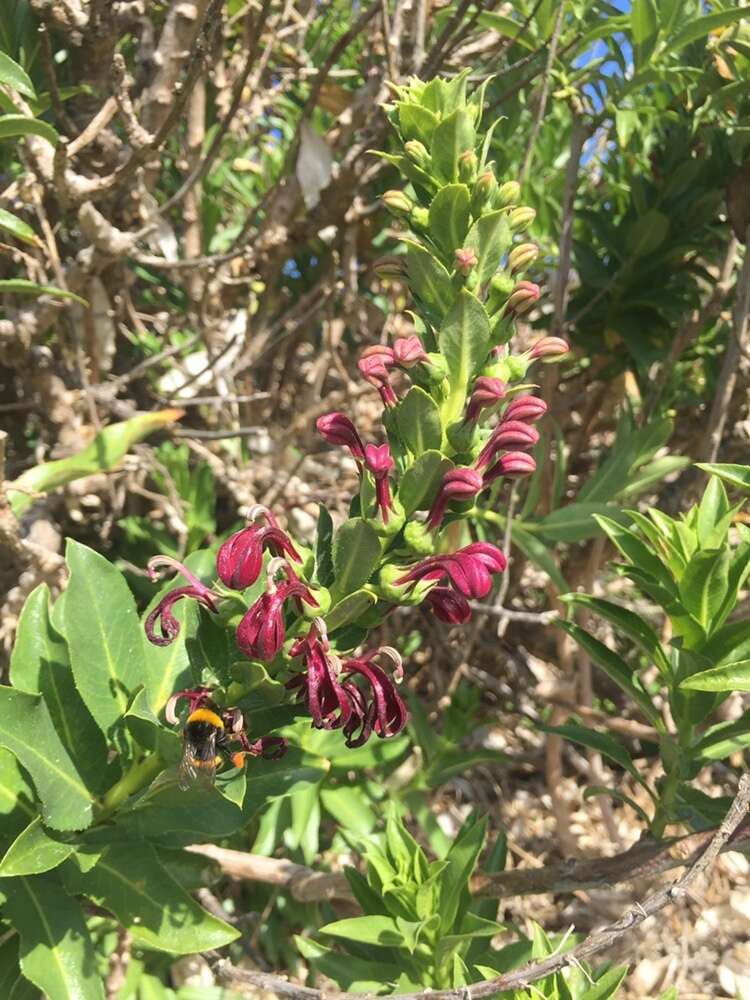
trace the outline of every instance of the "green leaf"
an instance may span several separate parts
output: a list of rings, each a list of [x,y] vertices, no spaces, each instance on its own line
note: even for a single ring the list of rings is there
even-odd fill
[[[629,970],[628,964],[610,969],[600,976],[594,984],[584,993],[580,995],[579,1000],[609,1000],[616,995],[617,991],[627,975]]]
[[[404,474],[399,485],[398,498],[403,507],[407,517],[411,516],[415,511],[429,509],[436,497],[445,473],[453,467],[453,463],[438,451],[425,451]]]
[[[441,936],[457,930],[470,901],[469,890],[469,880],[476,867],[477,861],[485,842],[487,826],[486,817],[480,820],[470,817],[464,824],[446,855],[447,867],[440,876],[440,902],[439,907]]]
[[[53,725],[45,702],[39,697],[0,686],[0,745],[11,751],[30,775],[42,804],[42,818],[47,825],[59,830],[80,830],[88,826],[92,818],[92,797],[76,771]]]
[[[630,16],[631,24],[631,30],[634,46],[635,64],[638,68],[647,61],[654,48],[659,28],[659,20],[658,13],[654,0],[633,0]]]
[[[627,749],[610,735],[591,730],[575,724],[568,724],[559,726],[538,726],[542,731],[559,735],[595,751],[612,760],[633,777],[640,784],[647,787],[643,779],[631,759]]]
[[[712,476],[709,480],[698,508],[696,527],[699,546],[704,549],[719,547],[723,539],[718,539],[713,546],[711,540],[715,528],[719,526],[729,512],[730,508],[726,493],[721,481],[718,477]]]
[[[343,523],[336,533],[333,545],[333,562],[335,573],[335,582],[332,589],[338,596],[343,596],[361,588],[369,579],[376,567],[381,555],[380,539],[375,531],[360,518],[353,518]]]
[[[618,549],[639,571],[648,575],[661,585],[665,590],[676,595],[676,590],[674,582],[668,570],[661,561],[644,543],[633,531],[608,518],[598,515],[593,515],[609,538]]]
[[[386,947],[403,947],[405,943],[404,935],[393,917],[378,915],[371,915],[338,920],[320,927],[320,932],[326,934],[368,944]]]
[[[717,11],[698,18],[689,18],[681,29],[667,41],[665,52],[676,52],[687,45],[708,35],[715,30],[748,16],[747,7],[735,7],[724,10]]]
[[[570,589],[558,566],[553,554],[545,543],[538,539],[519,523],[514,521],[511,530],[512,541],[528,559],[545,572],[559,593],[565,593]]]
[[[593,476],[589,477],[578,493],[577,501],[611,501],[631,484],[634,472],[641,466],[652,459],[657,450],[665,444],[673,431],[673,421],[667,416],[652,421],[644,427],[638,430],[628,429],[627,424],[621,424],[609,456],[602,464]]]
[[[568,543],[579,542],[598,535],[602,529],[594,518],[595,514],[603,515],[609,513],[614,519],[619,513],[618,509],[602,503],[573,503],[554,511],[535,524],[535,531],[552,540]]]
[[[33,497],[27,494],[46,492],[77,479],[114,468],[133,445],[154,432],[172,423],[183,415],[183,411],[178,409],[168,409],[151,413],[145,413],[123,422],[111,425],[102,430],[85,449],[67,458],[41,464],[30,469],[7,487],[13,513],[18,517],[32,505]],[[14,486],[24,493],[14,491]]]
[[[737,487],[744,492],[750,493],[750,466],[727,463],[696,463],[696,467],[712,476],[716,476],[725,482],[733,486]]]
[[[537,47],[529,33],[529,27],[526,21],[517,21],[505,15],[487,11],[480,13],[477,19],[479,24],[495,31],[501,36],[513,39],[517,43],[528,50],[532,51]]]
[[[622,498],[636,497],[654,485],[663,481],[668,476],[687,467],[690,463],[690,459],[683,456],[667,455],[645,465],[630,477],[627,485],[619,491],[618,496]]]
[[[397,967],[347,954],[343,955],[308,937],[295,936],[295,943],[300,954],[311,962],[315,969],[335,982],[343,989],[357,993],[367,993],[375,995],[380,992],[385,984],[394,986],[399,976],[399,971]]]
[[[61,886],[51,874],[2,880],[0,891],[5,912],[19,933],[20,941],[19,958],[24,976],[38,987],[47,996],[56,1000],[104,1000],[101,979],[91,973],[95,963],[93,946],[79,904],[67,895]]]
[[[83,894],[114,914],[132,936],[135,943],[160,951],[176,954],[189,954],[226,945],[240,936],[239,932],[203,909],[166,870],[153,846],[146,841],[110,844],[93,870],[83,873],[69,866],[65,870],[66,883],[70,891]]]
[[[4,84],[15,90],[22,95],[33,99],[37,98],[31,79],[22,67],[10,57],[7,53],[0,51],[0,83]]]
[[[318,509],[318,516],[315,557],[315,569],[317,580],[323,587],[330,587],[334,579],[334,573],[332,555],[333,523],[330,513],[324,504],[320,503]]]
[[[150,700],[145,689],[139,689],[135,695],[126,713],[124,720],[127,729],[143,749],[156,753],[166,763],[177,763],[181,756],[182,740],[176,731],[161,725],[151,706]]]
[[[636,257],[643,257],[656,251],[664,242],[668,236],[670,225],[668,217],[662,212],[652,209],[632,223],[628,228],[625,237],[625,243],[629,253]]]
[[[51,145],[56,146],[59,140],[59,135],[51,125],[41,120],[17,114],[0,115],[0,139],[22,137],[33,135],[46,139]]]
[[[449,184],[439,190],[432,201],[429,211],[429,225],[430,235],[445,254],[450,265],[452,267],[454,251],[462,246],[469,227],[470,217],[469,209],[470,195],[467,186],[463,184]]]
[[[585,788],[583,795],[585,800],[601,796],[614,798],[630,806],[642,820],[647,827],[650,826],[650,819],[642,807],[629,796],[617,788],[593,785]]]
[[[371,805],[369,795],[356,785],[344,785],[337,787],[330,787],[326,784],[321,788],[320,795],[322,806],[336,821],[345,830],[356,836],[367,836],[371,834],[377,824],[378,818]]]
[[[663,730],[663,723],[648,694],[637,684],[633,673],[626,662],[616,653],[575,623],[561,621],[557,623],[588,653],[594,663],[602,669],[639,707],[650,723],[659,730]]]
[[[325,617],[327,629],[331,633],[360,618],[376,601],[375,595],[366,590],[361,589],[353,592],[334,605]]]
[[[679,594],[681,602],[687,610],[701,625],[708,634],[713,619],[720,610],[728,588],[728,579],[731,555],[726,549],[700,551],[694,554],[679,582]]]
[[[0,877],[32,875],[48,871],[58,866],[73,853],[74,845],[55,839],[43,827],[40,817],[36,816],[27,828],[20,833],[0,862]]]
[[[463,152],[474,149],[476,138],[472,119],[466,110],[458,109],[447,116],[435,129],[431,147],[433,169],[436,176],[447,184],[458,180],[458,160]]]
[[[418,386],[412,386],[395,410],[396,422],[400,436],[414,456],[418,458],[428,451],[439,450],[442,440],[442,429],[439,410],[437,405],[430,395]]]
[[[490,329],[488,316],[483,306],[475,296],[465,289],[461,289],[458,298],[446,317],[440,329],[438,340],[440,350],[447,362],[450,393],[445,405],[445,417],[447,425],[458,419],[462,413],[468,387],[474,376],[486,361],[490,344]]]
[[[420,245],[405,239],[406,246],[407,268],[410,289],[418,303],[422,306],[427,317],[434,326],[439,326],[453,302],[454,296],[449,272],[439,260]]]
[[[14,754],[0,747],[0,843],[7,847],[38,813],[33,800],[35,791]]]
[[[691,748],[691,755],[695,754],[705,761],[710,760],[722,760],[739,750],[743,750],[750,745],[750,711],[745,711],[737,721],[720,723],[709,728]]]
[[[0,229],[4,230],[23,242],[36,246],[40,246],[40,241],[30,226],[13,214],[5,210],[0,208]],[[0,51],[0,61],[4,54]]]
[[[65,608],[65,629],[76,686],[93,717],[106,735],[111,734],[126,712],[130,696],[145,680],[143,665],[145,640],[132,595],[122,575],[108,560],[88,547],[70,539],[67,544],[66,557],[70,572]]]
[[[407,141],[415,139],[420,141],[429,148],[434,133],[439,121],[438,117],[427,108],[416,104],[404,102],[397,102],[399,122],[399,127],[403,140]]]
[[[104,737],[81,698],[75,686],[71,670],[67,644],[51,625],[50,595],[46,584],[42,584],[29,595],[21,613],[10,665],[10,680],[13,687],[32,694],[41,694],[47,706],[54,727],[74,765],[87,787],[96,793],[103,793],[112,781],[111,773],[107,766],[107,746]]]
[[[657,633],[641,616],[618,604],[583,593],[571,593],[560,596],[562,601],[587,608],[597,615],[612,623],[618,629],[635,641],[638,646],[652,658],[662,674],[667,675],[671,672],[669,659],[660,642]]]
[[[750,659],[746,659],[727,663],[692,675],[680,683],[680,688],[692,690],[720,692],[743,691],[750,691]]]
[[[502,256],[511,245],[512,235],[508,222],[506,210],[501,209],[485,214],[475,221],[468,233],[464,247],[473,250],[478,260],[476,271],[480,285],[484,285],[493,276],[499,265]]]

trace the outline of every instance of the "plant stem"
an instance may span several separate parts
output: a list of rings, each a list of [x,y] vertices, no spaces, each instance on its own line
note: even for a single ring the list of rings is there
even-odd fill
[[[121,806],[128,798],[148,785],[164,768],[165,764],[158,754],[151,754],[132,766],[106,794],[103,799],[97,817],[99,822],[107,818]]]

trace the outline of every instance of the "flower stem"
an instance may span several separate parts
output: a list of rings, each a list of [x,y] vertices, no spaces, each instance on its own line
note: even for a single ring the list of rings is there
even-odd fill
[[[151,754],[132,766],[104,796],[96,818],[98,822],[107,818],[121,806],[128,798],[148,785],[165,767],[165,763],[158,754]]]

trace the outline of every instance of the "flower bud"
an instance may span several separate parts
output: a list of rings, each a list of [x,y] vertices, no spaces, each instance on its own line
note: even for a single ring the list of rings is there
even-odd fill
[[[328,444],[346,446],[356,460],[363,461],[365,456],[363,443],[352,421],[345,414],[338,412],[333,412],[317,418],[316,427],[318,432]]]
[[[513,232],[519,231],[528,227],[535,219],[536,213],[534,209],[528,206],[521,206],[512,209],[508,217],[509,226]]]
[[[483,207],[489,203],[491,205],[497,191],[497,181],[492,170],[486,169],[476,180],[472,194],[471,203],[471,212],[474,217],[479,216]]]
[[[396,190],[388,190],[383,196],[383,202],[390,212],[397,217],[401,217],[408,216],[414,207],[413,203],[402,191]]]
[[[508,256],[508,267],[512,275],[529,267],[537,258],[539,251],[537,245],[530,243],[523,243],[513,247]]]
[[[547,405],[541,398],[529,395],[515,397],[508,405],[503,415],[504,420],[517,422],[532,423],[541,418],[547,412]]]
[[[520,355],[510,355],[505,360],[508,367],[510,381],[515,382],[524,378],[528,369],[530,363],[527,355],[524,354]]]
[[[505,398],[507,386],[501,379],[481,376],[475,382],[466,411],[465,418],[466,422],[473,422],[477,420],[482,410],[494,406]]]
[[[394,364],[399,367],[407,369],[418,363],[426,360],[427,356],[421,341],[417,335],[410,335],[409,337],[397,339],[394,344],[393,351]]]
[[[506,307],[506,313],[512,312],[516,315],[522,314],[530,309],[538,300],[540,296],[540,289],[538,285],[532,282],[526,281],[521,281],[515,287],[508,300]]]
[[[381,258],[374,264],[374,269],[379,278],[393,278],[404,279],[407,274],[405,256],[390,255]]]
[[[410,213],[409,218],[410,222],[415,226],[426,230],[429,226],[429,210],[420,206],[415,206]]]
[[[449,471],[444,475],[440,489],[429,514],[427,524],[430,530],[435,530],[441,525],[448,503],[455,501],[461,502],[471,500],[481,491],[483,483],[481,473],[470,467],[458,467]]]
[[[517,203],[521,193],[520,184],[516,181],[509,181],[504,183],[499,187],[498,194],[498,203],[499,207],[505,207]]]
[[[404,567],[391,564],[386,564],[379,573],[376,589],[384,599],[405,606],[416,606],[424,600],[426,592],[433,586],[431,582],[425,585],[419,585],[415,587],[409,581],[397,582],[403,580],[404,574]],[[431,542],[429,550],[424,554],[432,554],[433,546]]]
[[[458,162],[459,174],[459,179],[466,184],[471,184],[475,181],[478,165],[478,160],[474,150],[466,150],[461,155]]]
[[[536,468],[536,462],[532,456],[523,452],[510,451],[505,454],[485,473],[483,482],[485,487],[499,477],[507,478],[528,475],[534,472]]]
[[[430,154],[424,144],[418,140],[409,140],[404,145],[404,151],[409,158],[413,162],[424,169],[429,169],[431,162]]]
[[[454,257],[455,268],[456,272],[465,276],[469,275],[478,262],[478,258],[472,249],[456,249]]]
[[[569,352],[570,349],[568,343],[562,338],[549,336],[551,337],[545,337],[535,343],[529,353],[529,357],[534,360],[541,359],[547,361],[553,362],[559,359]]]
[[[405,526],[403,534],[404,540],[407,546],[416,554],[425,556],[432,555],[435,547],[433,537],[426,525],[418,521],[410,520]],[[400,569],[400,573],[404,572]]]

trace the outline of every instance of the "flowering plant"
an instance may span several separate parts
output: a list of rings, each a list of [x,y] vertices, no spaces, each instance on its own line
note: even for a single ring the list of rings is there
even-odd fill
[[[447,527],[460,520],[471,529],[473,504],[495,482],[533,473],[536,462],[529,452],[540,438],[535,426],[547,407],[524,380],[533,362],[557,360],[569,350],[561,338],[546,336],[521,353],[511,345],[517,317],[535,305],[541,293],[538,284],[520,277],[534,262],[539,250],[522,236],[535,212],[520,203],[520,186],[515,180],[497,181],[486,136],[479,133],[483,88],[468,97],[466,71],[454,79],[394,87],[395,101],[386,108],[402,151],[384,156],[401,172],[410,189],[386,191],[383,203],[411,229],[399,235],[405,250],[384,268],[406,282],[414,300],[413,333],[366,347],[357,363],[361,376],[377,390],[382,404],[383,443],[365,442],[351,418],[341,411],[319,417],[316,430],[329,445],[348,448],[359,472],[359,492],[352,500],[349,518],[333,532],[330,516],[322,508],[314,554],[285,533],[272,511],[258,505],[250,511],[246,525],[221,545],[216,561],[217,585],[207,587],[187,567],[156,556],[149,569],[173,564],[188,583],[166,592],[144,623],[149,641],[162,646],[174,641],[179,628],[172,609],[183,597],[196,601],[211,615],[223,617],[225,607],[242,610],[233,633],[237,647],[249,661],[264,665],[310,713],[314,728],[341,730],[348,747],[360,746],[373,733],[382,738],[399,734],[409,715],[397,687],[404,670],[396,650],[366,648],[366,635],[397,607],[425,603],[441,622],[463,625],[471,616],[470,600],[487,597],[495,576],[506,568],[506,555],[493,544],[477,540],[452,551]],[[214,696],[232,703],[248,694],[256,673],[238,666],[232,685]]]

